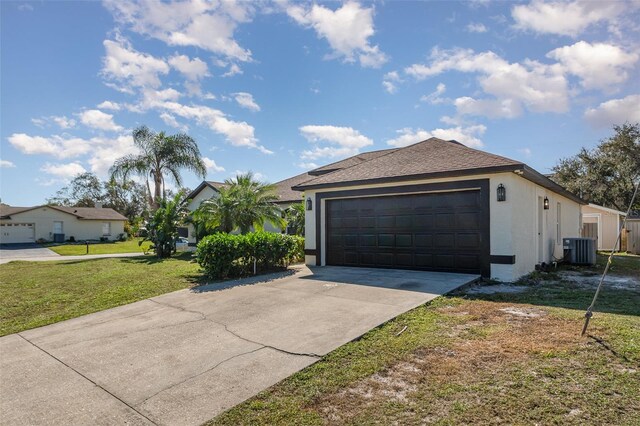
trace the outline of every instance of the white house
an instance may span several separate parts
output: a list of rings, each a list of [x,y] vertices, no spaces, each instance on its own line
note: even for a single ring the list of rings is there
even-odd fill
[[[0,207],[0,243],[4,244],[17,243],[32,243],[40,240],[53,241],[57,239],[67,240],[72,237],[77,240],[96,240],[102,238],[113,240],[117,239],[119,235],[124,233],[124,225],[127,220],[126,217],[109,208],[66,207],[45,205],[32,207],[14,207],[3,204]]]
[[[626,213],[594,204],[582,205],[582,236],[594,238],[597,240],[597,250],[612,250],[615,245],[615,250],[621,250],[621,241],[616,245],[619,231],[623,224]]]
[[[414,269],[471,273],[507,281],[511,281],[534,270],[535,265],[563,257],[562,238],[579,237],[581,232],[581,207],[585,202],[546,177],[521,162],[467,147],[457,142],[432,138],[403,148],[372,152],[349,165],[317,175],[292,189],[304,192],[307,211],[305,219],[305,258],[308,265],[335,265]]]

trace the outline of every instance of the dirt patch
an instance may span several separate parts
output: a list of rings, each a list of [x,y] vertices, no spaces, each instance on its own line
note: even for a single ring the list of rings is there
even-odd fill
[[[507,293],[521,293],[529,289],[525,286],[517,286],[510,284],[497,284],[495,285],[484,285],[474,286],[469,288],[464,292],[467,294],[484,294]]]
[[[453,410],[465,408],[458,406],[460,398],[449,398],[447,393],[463,389],[470,384],[477,384],[505,374],[516,364],[525,365],[533,360],[571,351],[589,343],[579,337],[580,322],[551,316],[544,309],[523,305],[515,306],[507,304],[476,301],[459,305],[440,308],[439,312],[450,317],[457,323],[464,317],[468,320],[441,331],[449,338],[448,345],[424,348],[414,352],[404,360],[347,388],[316,401],[312,407],[323,413],[331,423],[358,423],[356,419],[363,409],[396,403],[415,410],[424,410],[423,420],[427,423],[441,419]],[[518,386],[516,378],[508,378],[501,384],[483,384],[484,391],[497,395],[508,394],[510,387]],[[475,404],[485,397],[480,393],[474,393],[468,403]],[[425,395],[431,395],[427,401],[421,400]],[[534,377],[536,372],[526,372]]]
[[[640,277],[627,276],[607,275],[604,281],[604,285],[610,288],[626,290],[640,290]],[[562,279],[586,287],[596,287],[599,283],[601,278],[600,274],[593,275],[575,271],[562,271],[558,274]]]

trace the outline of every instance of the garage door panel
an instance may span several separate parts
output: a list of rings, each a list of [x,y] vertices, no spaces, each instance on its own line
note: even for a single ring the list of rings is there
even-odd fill
[[[439,249],[455,249],[455,233],[437,233],[434,237],[434,246]]]
[[[455,227],[459,229],[480,229],[480,212],[466,212],[464,213],[457,213],[455,216]]]
[[[395,247],[395,235],[393,234],[378,234],[378,247],[383,248],[391,248]]]
[[[456,247],[459,249],[480,249],[480,233],[458,233],[456,236]]]
[[[381,267],[478,273],[483,269],[483,261],[488,261],[487,245],[483,245],[482,241],[488,241],[488,202],[483,208],[480,190],[385,196],[378,196],[356,199],[327,200],[327,263],[337,265]],[[333,250],[341,253],[337,255],[332,255]]]
[[[0,225],[0,242],[4,244],[27,243],[35,243],[35,225],[32,223],[7,223]]]

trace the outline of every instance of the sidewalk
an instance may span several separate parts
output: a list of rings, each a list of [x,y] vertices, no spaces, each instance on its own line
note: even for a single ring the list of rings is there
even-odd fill
[[[144,253],[140,252],[141,253],[123,253],[107,254],[85,255],[63,256],[59,256],[61,255],[42,257],[43,256],[35,257],[27,257],[29,256],[22,257],[0,258],[0,264],[8,263],[14,261],[48,261],[85,260],[90,259],[128,257],[133,257],[144,256]]]

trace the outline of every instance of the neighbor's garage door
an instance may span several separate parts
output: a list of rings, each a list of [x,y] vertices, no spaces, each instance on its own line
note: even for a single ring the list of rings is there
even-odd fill
[[[488,241],[489,235],[487,211],[482,210],[481,190],[452,192],[331,200],[327,200],[327,264],[332,265],[411,269],[473,273],[482,273],[483,266],[488,266]]]
[[[0,224],[0,243],[4,244],[19,243],[31,243],[35,242],[35,229],[34,224],[20,223],[14,223],[10,224]]]

